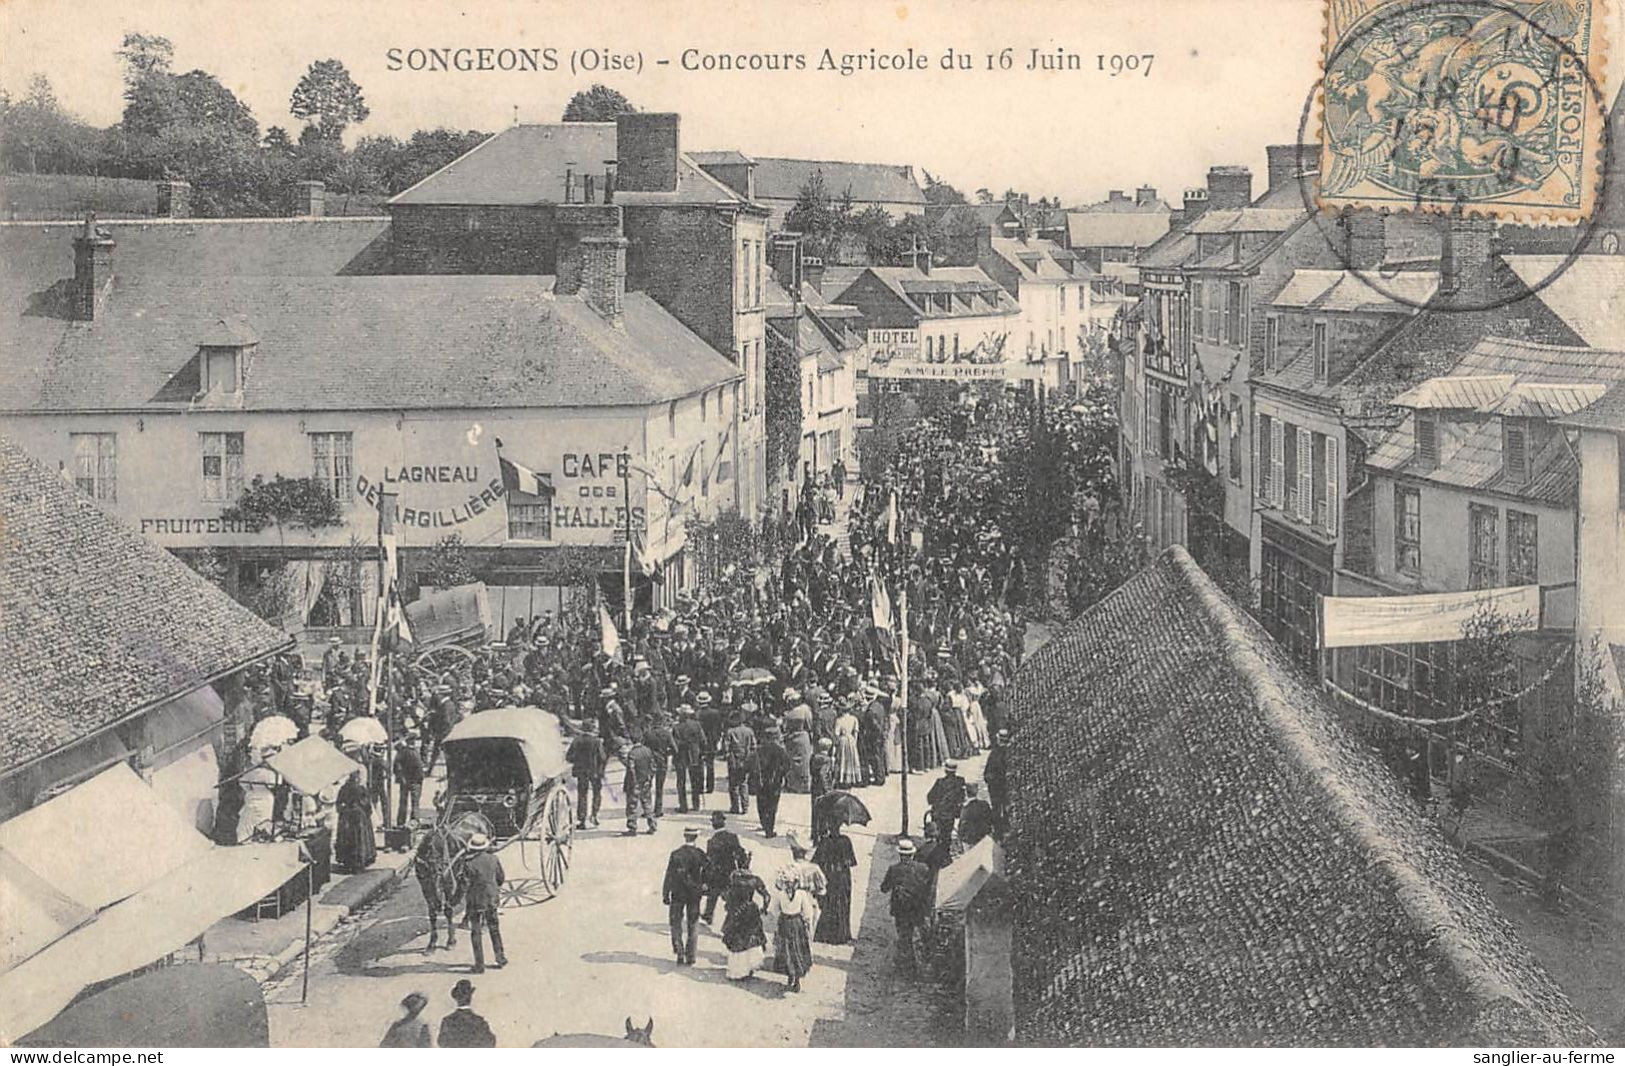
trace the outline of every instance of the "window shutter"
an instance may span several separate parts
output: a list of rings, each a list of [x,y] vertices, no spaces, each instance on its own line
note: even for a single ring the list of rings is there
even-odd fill
[[[1297,505],[1296,512],[1298,517],[1306,522],[1313,522],[1313,482],[1312,437],[1310,431],[1303,427],[1297,427]]]
[[[1268,425],[1272,420],[1266,415],[1257,415],[1253,423],[1253,455],[1254,463],[1252,485],[1252,492],[1256,502],[1267,500],[1269,491]]]
[[[1326,514],[1327,530],[1334,535],[1337,533],[1339,520],[1340,486],[1338,459],[1338,439],[1332,435],[1327,435],[1325,439]]]
[[[1285,494],[1284,476],[1285,472],[1284,455],[1284,423],[1277,418],[1272,418],[1271,423],[1270,456],[1270,503],[1278,508],[1283,505]]]

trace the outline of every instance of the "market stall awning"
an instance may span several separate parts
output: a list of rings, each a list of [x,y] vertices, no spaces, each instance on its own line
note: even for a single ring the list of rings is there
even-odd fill
[[[267,764],[296,790],[307,795],[315,795],[341,782],[352,774],[363,769],[361,765],[343,754],[327,741],[319,737],[311,736],[277,752],[267,760]]]
[[[212,843],[158,797],[127,765],[120,763],[66,792],[0,825],[0,849],[40,878],[47,885],[79,906],[94,912],[130,896],[209,851]]]
[[[133,895],[0,976],[0,1044],[9,1044],[51,1020],[88,986],[129,973],[187,945],[217,921],[247,907],[288,881],[303,867],[296,842],[229,847],[207,846],[204,853]]]
[[[7,971],[91,918],[94,912],[69,899],[4,850],[0,850],[0,954],[0,972]]]
[[[991,837],[986,837],[960,856],[939,875],[936,906],[940,909],[959,911],[969,907],[989,881],[996,878],[1002,879],[1005,874],[1005,858],[1003,848]]]

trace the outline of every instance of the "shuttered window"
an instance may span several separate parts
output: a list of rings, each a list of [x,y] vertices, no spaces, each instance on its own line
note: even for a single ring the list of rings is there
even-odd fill
[[[1269,480],[1270,494],[1269,499],[1271,504],[1278,508],[1283,507],[1286,490],[1285,481],[1285,425],[1278,419],[1272,419],[1270,425],[1270,473]]]
[[[1313,521],[1313,457],[1312,436],[1309,430],[1303,427],[1298,427],[1296,436],[1297,444],[1297,504],[1295,512],[1297,517],[1306,522]]]
[[[1335,436],[1328,435],[1325,439],[1326,519],[1326,530],[1335,536],[1339,527],[1340,479],[1338,441]]]

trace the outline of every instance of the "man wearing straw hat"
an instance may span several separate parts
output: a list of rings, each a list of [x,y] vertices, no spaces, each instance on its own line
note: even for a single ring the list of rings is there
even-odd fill
[[[917,847],[911,839],[904,837],[897,842],[898,861],[885,873],[880,890],[890,895],[890,911],[896,924],[898,942],[897,946],[899,963],[905,969],[911,971],[917,966],[915,939],[930,909],[932,870],[916,859]]]
[[[490,851],[491,841],[485,833],[471,834],[467,846],[471,854],[465,864],[466,886],[466,910],[474,959],[472,973],[484,973],[485,963],[482,930],[488,927],[493,950],[495,967],[500,968],[507,964],[499,921],[500,887],[506,878],[498,857]]]

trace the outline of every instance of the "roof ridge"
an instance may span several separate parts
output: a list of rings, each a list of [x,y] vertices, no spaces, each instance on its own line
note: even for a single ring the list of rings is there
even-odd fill
[[[454,167],[481,149],[502,137],[508,131],[501,131],[486,138],[472,148],[458,155],[417,182],[388,199],[385,203],[394,204],[413,191]],[[520,127],[509,127],[513,129]]]
[[[1462,981],[1467,994],[1478,1000],[1481,1010],[1499,1001],[1512,1001],[1533,1012],[1535,1006],[1489,965],[1427,876],[1406,860],[1393,840],[1354,797],[1332,783],[1338,778],[1318,739],[1305,728],[1299,716],[1288,710],[1288,698],[1274,677],[1280,671],[1253,646],[1259,637],[1249,632],[1239,608],[1222,593],[1182,545],[1168,547],[1161,557],[1180,572],[1217,628],[1227,661],[1253,696],[1270,729],[1280,743],[1283,754],[1331,801],[1327,811],[1345,827],[1376,869],[1391,881],[1399,905],[1418,927],[1430,934],[1433,946],[1448,960]]]

